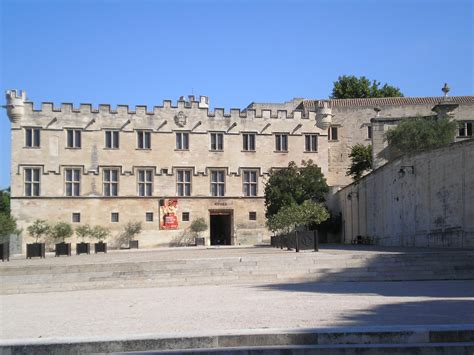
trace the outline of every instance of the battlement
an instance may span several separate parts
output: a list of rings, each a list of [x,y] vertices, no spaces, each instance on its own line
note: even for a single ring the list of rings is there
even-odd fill
[[[205,116],[209,119],[304,119],[315,118],[315,111],[306,116],[304,115],[304,111],[298,109],[293,111],[264,109],[260,110],[246,108],[242,110],[239,108],[231,108],[227,110],[224,108],[215,108],[211,110],[207,107],[202,107],[203,100],[197,101],[187,101],[180,99],[173,104],[172,100],[163,100],[162,106],[155,106],[151,107],[144,105],[136,105],[134,108],[127,105],[120,104],[114,107],[109,104],[101,104],[94,106],[89,103],[82,103],[75,107],[73,103],[63,103],[56,105],[51,102],[42,102],[39,109],[34,108],[34,103],[29,101],[24,102],[24,108],[26,113],[40,113],[44,115],[53,114],[57,116],[61,114],[68,115],[72,114],[87,115],[133,115],[138,117],[145,116],[149,118],[160,118],[160,114],[167,113],[171,111],[182,111],[187,115],[193,115],[193,114]]]

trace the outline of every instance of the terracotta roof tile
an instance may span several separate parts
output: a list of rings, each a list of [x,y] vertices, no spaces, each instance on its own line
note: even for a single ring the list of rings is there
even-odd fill
[[[329,99],[330,105],[332,107],[342,107],[365,106],[371,107],[380,106],[403,105],[418,105],[429,104],[436,105],[445,98],[443,97],[393,97],[389,98],[366,98],[344,99]],[[474,103],[474,96],[453,96],[448,98],[448,100],[455,103]],[[322,102],[327,100],[304,100],[303,105],[308,108],[317,107],[322,106]]]

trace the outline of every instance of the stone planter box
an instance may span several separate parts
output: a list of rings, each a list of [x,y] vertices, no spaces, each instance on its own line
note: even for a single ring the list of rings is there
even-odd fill
[[[94,243],[95,253],[100,253],[98,252],[107,253],[107,243],[99,242],[98,243]]]
[[[66,243],[62,242],[64,243],[58,243],[56,244],[55,255],[57,257],[62,255],[71,256],[71,243]]]
[[[10,247],[9,243],[0,243],[0,256],[2,260],[2,262],[7,261],[9,261],[10,251]]]
[[[129,248],[132,249],[138,249],[139,247],[139,241],[137,240],[133,240],[129,241]]]
[[[26,259],[27,258],[31,259],[32,257],[36,257],[45,258],[45,243],[32,243],[26,245],[27,249]]]
[[[198,246],[204,246],[205,244],[205,238],[203,237],[196,237],[195,240],[195,245]]]
[[[76,253],[77,255],[84,254],[90,254],[90,243],[81,242],[76,244]]]

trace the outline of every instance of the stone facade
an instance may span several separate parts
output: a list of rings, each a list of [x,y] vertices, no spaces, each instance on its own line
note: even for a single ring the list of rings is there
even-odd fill
[[[447,147],[412,155],[406,155],[387,164],[367,175],[357,182],[346,187],[336,193],[333,208],[341,211],[343,223],[343,242],[348,243],[358,236],[369,236],[375,239],[377,245],[396,246],[474,248],[474,140],[470,140],[454,143]]]
[[[213,222],[226,224],[226,244],[254,244],[267,241],[270,235],[265,226],[263,195],[266,178],[272,169],[284,167],[291,161],[313,160],[322,170],[330,186],[344,186],[352,181],[346,176],[350,147],[357,143],[371,143],[368,132],[375,114],[374,107],[380,107],[384,117],[411,117],[428,114],[442,98],[407,98],[339,100],[309,100],[297,99],[281,104],[252,103],[246,109],[219,109],[209,110],[207,97],[181,99],[174,105],[168,100],[150,110],[144,106],[136,106],[133,110],[123,104],[114,108],[101,104],[97,109],[86,103],[76,107],[71,104],[62,104],[57,108],[51,103],[42,103],[40,109],[35,109],[32,102],[27,101],[25,92],[7,91],[7,110],[12,126],[12,163],[11,189],[13,214],[23,228],[36,219],[70,222],[79,218],[79,223],[100,224],[111,228],[116,236],[127,221],[143,221],[144,230],[139,238],[143,246],[166,245],[184,235],[193,219],[203,217],[211,227],[204,235],[207,244],[224,243],[214,234],[223,232],[212,228]],[[177,200],[178,229],[159,229],[164,217],[159,205],[170,199]],[[459,105],[455,111],[455,120],[473,120],[474,96],[451,98]],[[179,196],[179,173],[189,169],[190,185],[189,196]],[[117,172],[116,185],[112,187],[109,169]],[[255,146],[244,146],[249,134],[253,136]],[[255,184],[249,197],[249,171]],[[223,191],[211,182],[223,178]],[[116,196],[107,196],[105,189],[116,189]],[[145,169],[150,185],[139,184],[144,180]],[[226,216],[224,221],[212,216]],[[213,171],[222,171],[222,175],[216,176]],[[218,189],[222,196],[213,196]],[[118,147],[113,146],[118,137]],[[35,183],[39,189],[35,195]]]

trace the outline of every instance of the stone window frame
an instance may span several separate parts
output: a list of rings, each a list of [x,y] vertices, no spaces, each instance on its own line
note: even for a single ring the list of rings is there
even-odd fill
[[[177,196],[182,197],[187,197],[191,196],[192,192],[192,181],[193,169],[191,168],[179,168],[177,169],[176,170],[176,192]],[[186,181],[186,177],[187,173],[189,176],[189,181]],[[189,191],[186,191],[186,187],[189,187]],[[183,178],[181,182],[180,180],[181,176]],[[181,186],[181,190],[180,192],[180,188]]]
[[[258,195],[258,180],[259,170],[256,168],[244,168],[246,169],[242,169],[242,193],[244,197],[257,197]],[[253,173],[255,177],[255,181],[250,181],[251,176]],[[252,194],[252,187],[256,188],[255,189],[254,194]],[[250,176],[249,177],[249,181],[246,181],[246,175]],[[245,190],[247,186],[248,190]]]
[[[459,120],[458,123],[457,138],[461,138],[472,137],[474,136],[473,131],[474,133],[474,120]],[[462,135],[461,133],[461,129],[462,130],[464,131]],[[465,126],[461,128],[461,125]],[[470,132],[472,134],[469,134],[469,130]]]
[[[318,152],[319,144],[319,134],[313,133],[303,133],[304,139],[305,140],[304,144],[304,152],[307,153],[316,153]]]
[[[243,148],[242,152],[256,152],[256,145],[257,133],[255,132],[242,132]],[[250,137],[253,137],[253,143],[250,139]],[[249,149],[253,147],[253,149]]]
[[[150,223],[154,221],[154,213],[150,211],[146,211],[148,212],[145,212],[145,221],[148,223]]]
[[[277,132],[279,133],[274,133],[275,141],[275,152],[280,153],[287,153],[289,150],[289,133],[283,132]]]
[[[180,151],[187,151],[189,150],[190,142],[190,132],[188,131],[177,131],[175,132],[176,142],[176,146],[175,150]]]
[[[151,146],[152,134],[151,136],[152,130],[140,129],[136,130],[137,144],[137,149],[140,150],[151,150]]]
[[[338,125],[331,125],[328,129],[328,141],[332,142],[336,142],[339,141],[339,128],[342,126]],[[335,131],[335,135],[334,133]]]
[[[181,220],[184,222],[189,222],[190,220],[190,212],[182,212]]]
[[[41,167],[24,167],[23,170],[24,194],[24,196],[29,197],[37,197],[41,196]],[[28,179],[28,175],[30,176]]]
[[[120,149],[120,130],[118,129],[105,129],[104,132],[104,149],[116,150]],[[110,135],[110,144],[108,144],[108,140],[107,136]]]
[[[119,223],[120,219],[120,217],[119,212],[111,212],[111,223]]]
[[[257,212],[255,211],[249,211],[249,220],[252,221],[256,221],[257,219]]]
[[[210,171],[209,175],[210,179],[210,196],[213,197],[224,197],[226,193],[226,169],[220,168],[211,168]],[[218,178],[222,176],[222,181]],[[214,188],[215,186],[215,190],[214,192]]]
[[[72,223],[80,223],[81,221],[81,213],[77,212],[73,212],[71,218]]]
[[[137,168],[137,197],[149,197],[153,196],[154,182],[154,169],[150,168]]]
[[[64,169],[64,196],[71,197],[76,197],[81,196],[81,179],[82,173],[81,168],[77,167],[68,167]],[[70,173],[70,177],[68,177],[68,173]],[[69,191],[68,186],[71,186]]]
[[[24,127],[25,136],[24,147],[25,148],[30,148],[37,149],[41,147],[41,127],[35,126],[31,126],[33,127]]]
[[[213,131],[209,132],[209,140],[210,146],[209,150],[215,152],[222,152],[224,149],[224,132],[217,132],[219,131],[211,132]]]
[[[76,128],[72,127],[70,128],[66,128],[66,141],[65,145],[66,149],[81,149],[82,147],[82,129],[80,128]]]
[[[103,196],[108,197],[118,197],[119,195],[119,180],[120,170],[121,169],[112,167],[102,168],[102,180],[103,192]],[[114,182],[112,178],[113,176],[113,172],[117,173],[116,174],[116,179]],[[113,192],[113,187],[116,186],[116,189],[114,194]],[[107,181],[106,178],[107,175],[109,175],[109,179]],[[108,193],[105,192],[107,191],[106,186],[108,186]]]

